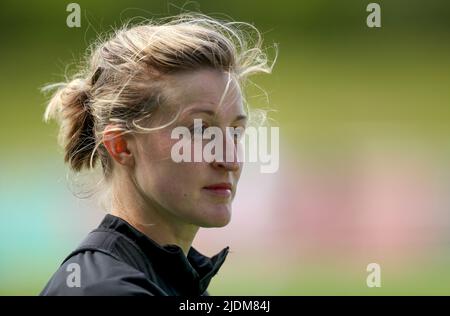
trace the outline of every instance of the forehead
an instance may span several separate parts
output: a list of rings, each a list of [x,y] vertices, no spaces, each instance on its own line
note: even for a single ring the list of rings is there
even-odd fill
[[[191,113],[193,109],[200,108],[214,111],[218,117],[222,117],[235,116],[239,114],[245,114],[243,108],[241,90],[239,85],[235,78],[228,73],[212,69],[201,69],[201,70],[178,73],[170,78],[168,82],[168,87],[170,104],[177,109],[181,109],[181,114]]]

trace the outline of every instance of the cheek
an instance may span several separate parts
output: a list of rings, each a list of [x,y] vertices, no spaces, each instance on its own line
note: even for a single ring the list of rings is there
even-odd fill
[[[205,170],[208,166],[204,163],[192,163],[186,162],[176,163],[171,159],[170,154],[168,159],[155,160],[148,157],[144,160],[140,162],[141,166],[137,168],[137,176],[141,185],[147,194],[158,200],[161,204],[174,206],[182,203],[192,203],[199,200],[201,187],[205,184],[204,178]],[[162,156],[163,152],[157,153],[157,155]]]
[[[166,170],[167,168],[167,175],[171,179],[166,181],[174,188],[176,188],[185,197],[195,197],[200,188],[204,185],[203,174],[204,176],[204,163],[190,163],[188,162],[176,163],[170,160],[171,161],[167,161]]]
[[[237,179],[235,180],[239,181],[243,170],[244,168],[244,163],[240,163],[240,165],[239,170],[237,174]]]
[[[170,137],[170,134],[163,130],[159,131],[151,132],[148,134],[144,134],[140,140],[139,145],[139,152],[141,156],[143,161],[155,162],[162,161],[167,159],[171,159],[170,153],[174,142]]]
[[[183,163],[177,164],[172,162],[160,167],[161,172],[157,184],[156,182],[154,188],[158,195],[158,199],[161,204],[166,206],[166,208],[178,214],[191,214],[201,204],[202,196],[201,188],[203,184],[201,177],[202,173],[191,163]]]

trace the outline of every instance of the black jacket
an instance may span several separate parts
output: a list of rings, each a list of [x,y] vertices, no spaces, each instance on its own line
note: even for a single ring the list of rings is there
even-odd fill
[[[167,245],[161,246],[120,218],[107,214],[97,229],[93,230],[75,251],[66,258],[41,293],[41,295],[171,295],[192,296],[209,295],[207,288],[211,279],[218,271],[222,265],[229,251],[229,247],[225,248],[216,255],[210,258],[203,255],[191,246],[187,258],[180,247],[176,245]]]

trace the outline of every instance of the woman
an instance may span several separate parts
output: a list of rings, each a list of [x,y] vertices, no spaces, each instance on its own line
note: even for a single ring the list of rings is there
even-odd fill
[[[204,256],[191,246],[199,227],[223,227],[230,222],[232,204],[243,163],[237,160],[217,159],[212,161],[174,162],[172,148],[179,140],[173,138],[172,131],[177,127],[188,127],[194,138],[201,135],[207,127],[217,127],[224,132],[224,140],[233,142],[233,150],[238,150],[240,140],[227,132],[229,127],[245,128],[248,118],[244,109],[241,89],[249,75],[260,72],[270,73],[271,69],[261,48],[261,39],[258,32],[247,23],[223,22],[198,14],[184,14],[159,24],[149,23],[122,29],[105,42],[96,44],[90,51],[85,68],[69,82],[51,86],[57,88],[46,109],[45,120],[56,119],[60,125],[59,139],[65,150],[65,160],[75,172],[93,168],[100,161],[104,183],[110,194],[108,212],[98,228],[91,232],[78,248],[67,257],[40,295],[208,295],[207,288],[212,277],[218,272],[228,253],[228,246],[211,258]],[[194,119],[201,120],[200,128],[194,125]],[[246,27],[254,32],[245,32]]]

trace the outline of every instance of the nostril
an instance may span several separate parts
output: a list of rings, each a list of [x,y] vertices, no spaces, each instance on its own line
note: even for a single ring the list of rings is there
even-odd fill
[[[239,170],[239,168],[240,166],[238,162],[219,162],[215,161],[214,163],[213,161],[213,166],[217,168],[221,168],[227,170],[235,171]]]

